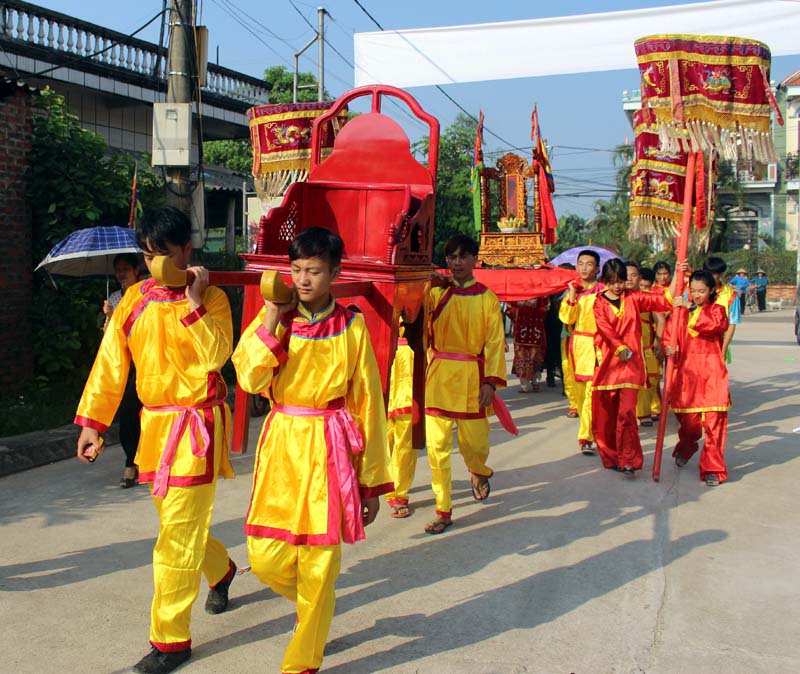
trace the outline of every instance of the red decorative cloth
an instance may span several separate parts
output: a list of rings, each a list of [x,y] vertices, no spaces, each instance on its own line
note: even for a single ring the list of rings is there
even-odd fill
[[[635,238],[657,234],[670,238],[676,234],[682,219],[686,169],[688,154],[682,150],[666,151],[661,149],[655,116],[649,110],[636,110],[633,116],[635,139],[635,159],[631,174],[630,201],[630,237]],[[693,204],[693,220],[699,230],[714,218],[715,194],[706,192],[708,186],[714,188],[714,180],[707,180],[702,153],[698,153]],[[708,162],[711,166],[714,160],[710,158]]]
[[[248,109],[247,114],[249,122],[253,160],[253,175],[257,177],[269,173],[286,170],[308,169],[310,161],[312,129],[314,121],[332,106],[332,101],[265,105]],[[323,155],[332,148],[335,134],[332,125],[328,125],[322,136]],[[347,120],[346,111],[336,119],[337,128],[342,126]]]
[[[476,268],[473,273],[476,279],[491,289],[500,301],[510,302],[548,296],[559,293],[565,290],[570,281],[577,279],[577,272],[570,270],[543,265],[540,269],[488,269]],[[445,270],[438,270],[442,273],[450,273]]]
[[[642,81],[642,105],[653,110],[656,116],[662,149],[671,153],[717,150],[724,159],[735,161],[741,155],[763,162],[777,161],[770,131],[770,109],[775,110],[782,124],[769,84],[770,51],[767,45],[751,39],[721,36],[671,34],[644,37],[634,43]]]

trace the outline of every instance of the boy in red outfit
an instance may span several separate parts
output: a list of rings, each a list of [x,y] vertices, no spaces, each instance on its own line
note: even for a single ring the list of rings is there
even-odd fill
[[[643,459],[638,430],[636,410],[638,392],[646,385],[646,372],[641,343],[641,312],[671,310],[671,293],[647,293],[626,289],[627,271],[625,263],[616,257],[604,263],[602,277],[605,288],[594,303],[594,315],[597,328],[595,344],[599,351],[598,364],[593,380],[592,416],[595,439],[604,468],[620,471],[630,478],[642,467]]]
[[[675,378],[670,406],[679,421],[679,441],[673,453],[677,467],[683,467],[697,450],[699,440],[705,430],[705,440],[699,463],[700,477],[709,486],[717,486],[728,478],[724,457],[727,428],[727,414],[730,404],[727,369],[723,357],[723,343],[728,327],[728,319],[724,306],[715,302],[715,279],[710,272],[704,270],[692,273],[689,285],[690,301],[682,297],[675,298],[674,307],[685,306],[689,308],[678,326],[670,321],[664,334],[667,341],[673,330],[678,329],[678,343],[675,353],[667,352],[675,358]]]

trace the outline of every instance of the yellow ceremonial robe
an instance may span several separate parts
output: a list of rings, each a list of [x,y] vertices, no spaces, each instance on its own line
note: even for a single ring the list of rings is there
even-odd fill
[[[487,409],[478,407],[480,386],[488,382],[496,388],[506,387],[505,336],[499,302],[493,291],[472,279],[462,286],[457,284],[446,288],[432,288],[428,297],[429,307],[428,339],[430,360],[426,375],[426,442],[438,517],[449,519],[452,512],[451,483],[452,425],[456,424],[460,453],[470,473],[482,477],[491,477],[493,472],[486,463],[489,454]]]
[[[181,435],[169,474],[169,486],[189,486],[212,483],[217,473],[225,478],[233,476],[227,448],[227,432],[230,427],[230,412],[224,402],[227,390],[219,371],[230,356],[233,342],[230,306],[224,291],[212,286],[205,291],[203,305],[190,314],[184,291],[158,286],[152,278],[129,288],[114,313],[104,336],[77,410],[75,424],[95,428],[102,434],[111,423],[124,393],[131,360],[135,363],[137,394],[143,405],[141,417],[141,437],[136,457],[140,482],[152,482],[172,427],[185,408],[195,408],[202,417],[214,445],[203,457],[192,453],[192,434],[196,447],[201,441],[199,433],[191,433],[191,426]],[[158,410],[167,407],[180,409]]]
[[[594,339],[597,330],[594,315],[594,305],[598,292],[603,288],[602,284],[595,284],[592,288],[582,291],[573,303],[566,296],[561,303],[559,310],[559,319],[569,329],[568,354],[574,375],[573,394],[580,421],[578,433],[579,445],[589,445],[593,442],[592,419],[591,384],[597,362]]]
[[[427,414],[467,419],[484,418],[488,410],[478,408],[478,393],[481,385],[488,382],[499,388],[506,387],[505,337],[499,301],[493,292],[474,278],[461,286],[452,286],[445,288],[432,288],[428,296],[429,312],[429,363],[426,375],[425,404]],[[437,352],[462,354],[475,357],[471,362],[437,357]]]
[[[104,432],[110,424],[124,393],[131,361],[135,364],[137,393],[144,406],[141,415],[141,435],[136,457],[140,482],[153,482],[158,474],[163,492],[153,499],[159,516],[159,535],[153,552],[154,594],[151,608],[150,643],[162,651],[177,651],[191,647],[190,623],[192,606],[199,590],[201,572],[211,587],[233,578],[235,567],[222,543],[208,535],[217,476],[233,477],[228,454],[230,411],[225,403],[226,386],[219,371],[230,355],[233,341],[230,306],[226,295],[216,287],[207,287],[200,307],[190,312],[184,290],[160,287],[152,278],[129,288],[113,313],[79,404],[74,423]],[[203,440],[202,424],[210,444]]]
[[[412,443],[413,370],[414,366],[414,353],[405,338],[399,338],[396,351],[390,374],[388,417],[388,434],[394,490],[386,495],[386,500],[392,505],[406,505],[408,501],[408,493],[413,482],[418,454]]]
[[[332,302],[327,308],[313,316],[302,304],[280,322],[273,338],[262,325],[264,309],[244,332],[232,358],[241,388],[251,393],[265,393],[272,403],[272,410],[265,422],[258,445],[251,501],[245,524],[246,535],[282,540],[295,545],[335,545],[341,541],[341,505],[339,495],[330,492],[329,487],[338,481],[330,464],[332,453],[323,416],[301,416],[280,410],[281,406],[321,410],[338,400],[343,400],[363,439],[364,451],[351,457],[361,498],[377,496],[391,491],[385,410],[378,368],[363,316]]]

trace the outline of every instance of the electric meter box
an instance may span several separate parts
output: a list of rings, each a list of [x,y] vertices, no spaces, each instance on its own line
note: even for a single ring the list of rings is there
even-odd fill
[[[191,165],[192,135],[192,113],[193,103],[154,103],[153,110],[153,133],[152,166],[167,166],[178,167]]]

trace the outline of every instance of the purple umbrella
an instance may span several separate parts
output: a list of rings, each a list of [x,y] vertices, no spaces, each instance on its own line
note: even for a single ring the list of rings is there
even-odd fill
[[[577,263],[577,259],[580,252],[586,250],[591,250],[597,253],[600,257],[600,268],[602,268],[603,264],[610,259],[621,256],[615,251],[603,247],[588,245],[571,248],[563,252],[549,262],[550,265],[557,266],[566,263],[572,264],[574,267]]]

